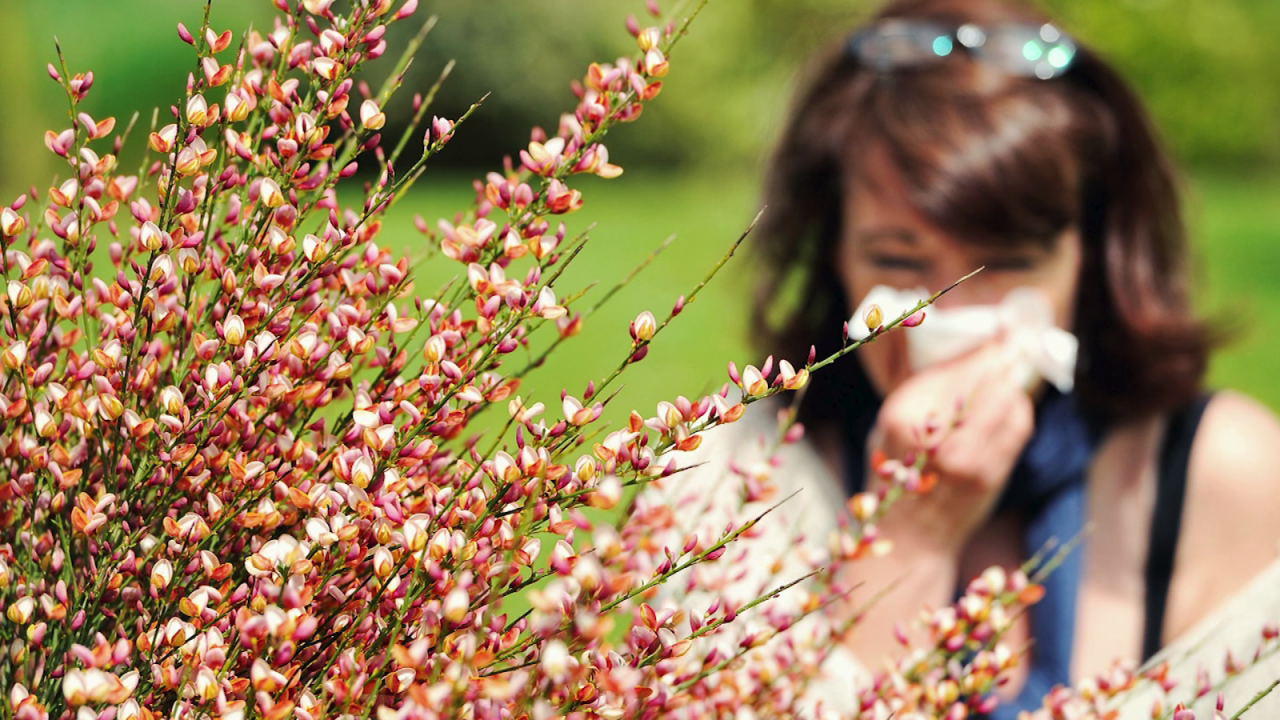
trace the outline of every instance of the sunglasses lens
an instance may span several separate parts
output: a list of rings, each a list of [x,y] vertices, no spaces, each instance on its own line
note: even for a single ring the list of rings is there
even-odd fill
[[[1045,25],[1038,28],[1031,26],[1010,26],[994,28],[988,31],[984,42],[972,51],[984,61],[996,64],[1012,73],[1044,79],[1048,79],[1059,76],[1069,68],[1076,52],[1074,44],[1051,25]]]
[[[954,48],[950,32],[941,26],[923,23],[905,23],[885,22],[870,31],[855,36],[853,46],[859,59],[874,67],[885,69],[919,65],[950,55]]]

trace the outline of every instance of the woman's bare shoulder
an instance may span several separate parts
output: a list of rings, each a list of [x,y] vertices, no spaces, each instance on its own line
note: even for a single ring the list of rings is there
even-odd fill
[[[1177,565],[1180,598],[1172,598],[1165,635],[1176,635],[1199,620],[1280,556],[1280,525],[1275,519],[1280,509],[1280,422],[1270,410],[1247,395],[1227,391],[1216,393],[1207,407],[1192,446]]]
[[[1280,545],[1280,523],[1275,523],[1275,513],[1280,510],[1280,422],[1270,410],[1254,399],[1236,392],[1226,391],[1216,394],[1207,406],[1193,445],[1188,471],[1187,518],[1218,526],[1213,534],[1226,541],[1234,537],[1255,546],[1265,544],[1268,555],[1274,556]]]

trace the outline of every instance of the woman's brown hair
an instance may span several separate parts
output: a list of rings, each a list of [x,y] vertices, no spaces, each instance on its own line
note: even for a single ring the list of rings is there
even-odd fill
[[[820,57],[802,87],[766,177],[766,215],[754,241],[762,269],[752,313],[765,350],[795,361],[804,359],[814,345],[820,358],[841,347],[841,325],[850,315],[837,268],[843,201],[853,180],[867,181],[858,162],[873,148],[885,151],[908,188],[910,203],[936,226],[978,243],[995,244],[1052,238],[1073,223],[1078,227],[1083,251],[1074,329],[1081,342],[1076,385],[1081,408],[1104,420],[1121,420],[1165,411],[1185,403],[1199,392],[1212,339],[1189,309],[1186,240],[1174,171],[1136,95],[1100,57],[1080,43],[1070,69],[1051,81],[1017,76],[962,56],[944,58],[927,66],[879,71],[859,63],[843,42]],[[949,26],[1047,22],[1029,6],[991,0],[896,0],[876,17],[935,21]],[[849,385],[866,381],[854,360],[846,359],[815,376],[801,413],[810,422],[836,421],[859,396]]]

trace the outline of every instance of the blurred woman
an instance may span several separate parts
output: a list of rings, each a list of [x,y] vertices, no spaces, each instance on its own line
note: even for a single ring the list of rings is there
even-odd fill
[[[915,617],[921,607],[949,605],[959,587],[990,565],[1014,568],[1051,540],[1085,540],[1047,580],[1045,599],[1010,630],[1014,648],[1035,642],[1006,689],[1000,717],[1034,706],[1052,686],[1103,671],[1115,660],[1139,662],[1194,625],[1275,558],[1280,531],[1269,515],[1280,506],[1280,424],[1257,402],[1229,391],[1206,393],[1202,378],[1218,333],[1194,317],[1189,306],[1187,245],[1175,174],[1135,93],[1097,54],[1027,5],[987,0],[898,0],[817,58],[800,92],[766,178],[766,219],[756,236],[763,274],[754,305],[761,349],[797,364],[816,346],[819,359],[840,348],[842,326],[872,291],[938,291],[979,267],[986,269],[938,300],[937,317],[981,308],[993,313],[1011,297],[1032,298],[1051,326],[1071,334],[1073,362],[1057,385],[1013,369],[1010,343],[1020,327],[1004,327],[950,357],[924,365],[914,362],[909,330],[889,334],[814,376],[800,409],[814,465],[807,474],[776,470],[780,481],[832,498],[877,488],[867,460],[877,453],[896,458],[920,445],[923,428],[958,424],[932,448],[928,469],[939,478],[934,491],[902,502],[879,528],[896,547],[886,558],[853,563],[856,580],[877,591],[900,579],[847,640],[865,666],[898,652],[891,628]],[[839,505],[808,504],[802,521],[812,536],[835,523]]]

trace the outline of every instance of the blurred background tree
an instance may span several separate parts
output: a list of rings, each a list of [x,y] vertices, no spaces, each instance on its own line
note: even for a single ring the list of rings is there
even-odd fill
[[[612,283],[672,231],[685,239],[595,320],[564,378],[603,374],[626,349],[626,322],[643,308],[659,313],[695,282],[755,212],[758,174],[790,99],[791,85],[804,58],[824,44],[836,40],[879,5],[867,0],[712,0],[676,52],[661,98],[640,121],[609,136],[610,157],[628,170],[619,181],[584,183],[588,207],[570,221],[575,231],[597,220],[599,241],[579,262],[578,280]],[[1109,57],[1138,89],[1190,180],[1190,210],[1200,259],[1202,307],[1243,316],[1251,327],[1280,328],[1280,289],[1272,278],[1280,263],[1280,11],[1277,0],[1040,0],[1063,26]],[[437,101],[436,112],[453,118],[485,92],[493,93],[456,139],[408,200],[397,205],[402,223],[390,225],[383,242],[409,245],[420,242],[410,217],[447,218],[470,195],[469,181],[526,144],[530,126],[556,127],[560,110],[573,106],[568,81],[581,76],[587,63],[633,53],[634,45],[622,26],[628,12],[644,17],[643,0],[496,0],[424,3],[418,14],[440,16],[388,116],[387,133],[398,134],[413,91],[426,92],[450,58],[458,63]],[[95,71],[94,114],[127,120],[135,109],[145,110],[124,162],[135,162],[154,107],[166,108],[180,95],[190,63],[173,27],[177,22],[198,26],[204,4],[198,0],[0,0],[0,98],[0,197],[9,198],[59,171],[40,139],[45,129],[67,127],[65,99],[45,75],[56,33],[73,71]],[[661,383],[632,397],[637,405],[680,389],[695,393],[731,359],[750,361],[745,340],[745,284],[740,265],[671,334],[633,375],[633,384]],[[1280,339],[1254,330],[1215,363],[1213,381],[1246,389],[1280,409],[1280,385],[1272,381]],[[269,28],[273,12],[270,0],[215,0],[212,18],[216,28]],[[411,28],[397,28],[389,40],[392,56],[404,46]],[[380,82],[393,61],[376,63],[369,82]],[[667,10],[676,0],[658,0]]]

